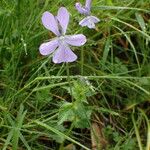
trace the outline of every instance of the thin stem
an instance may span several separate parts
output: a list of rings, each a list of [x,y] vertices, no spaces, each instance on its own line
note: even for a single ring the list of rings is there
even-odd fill
[[[69,69],[69,65],[70,64],[66,63],[66,68],[67,74],[67,78],[69,85],[70,89],[70,93],[72,102],[73,102],[72,90],[70,77]]]
[[[84,51],[82,47],[81,50],[81,74],[83,77],[83,73],[84,69],[83,71],[84,65]]]
[[[142,150],[143,150],[143,149],[140,136],[138,128],[135,121],[134,115],[132,113],[132,120],[134,127],[136,136],[138,143],[139,149]]]

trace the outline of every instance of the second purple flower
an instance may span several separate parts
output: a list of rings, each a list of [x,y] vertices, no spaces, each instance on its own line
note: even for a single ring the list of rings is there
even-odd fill
[[[91,4],[92,0],[86,0],[85,5],[86,6],[82,6],[82,4],[78,2],[77,2],[75,6],[79,13],[84,14],[86,17],[78,23],[80,24],[78,25],[85,26],[86,26],[91,29],[94,28],[95,28],[95,23],[98,23],[100,21],[97,17],[90,15],[91,13],[90,9],[91,11]]]

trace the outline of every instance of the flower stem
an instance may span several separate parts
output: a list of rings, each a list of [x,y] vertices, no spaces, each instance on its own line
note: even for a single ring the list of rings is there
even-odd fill
[[[70,93],[72,102],[73,102],[72,90],[70,77],[69,69],[69,65],[70,64],[66,63],[66,68],[67,74],[67,78],[69,85],[70,89]]]
[[[83,73],[84,69],[83,71],[84,63],[84,52],[82,47],[81,50],[81,74],[83,77]]]

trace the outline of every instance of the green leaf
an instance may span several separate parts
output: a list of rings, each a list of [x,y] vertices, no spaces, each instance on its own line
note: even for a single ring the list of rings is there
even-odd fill
[[[71,92],[69,87],[63,87],[69,92],[67,93],[72,94],[73,98],[77,101],[83,102],[87,103],[87,97],[92,96],[95,92],[94,88],[88,79],[83,78],[79,80],[73,82],[72,91],[73,92]]]
[[[91,115],[92,111],[86,106],[85,106],[80,102],[77,101],[72,103],[66,102],[61,106],[58,116],[58,123],[59,125],[66,121],[70,121],[73,122],[74,126],[78,128],[80,127],[81,128],[86,128],[90,127],[90,122],[89,124],[90,120],[89,122]]]
[[[61,107],[59,111],[58,119],[58,123],[59,125],[63,123],[65,121],[73,121],[75,116],[75,115],[73,111],[73,104],[68,102],[64,102],[64,103]]]

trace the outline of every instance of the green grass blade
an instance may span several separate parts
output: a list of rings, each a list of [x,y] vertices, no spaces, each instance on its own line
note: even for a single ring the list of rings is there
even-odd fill
[[[28,143],[22,134],[20,132],[20,138],[23,143],[27,149],[28,150],[32,150],[30,146],[29,147]]]
[[[9,145],[11,140],[13,136],[13,130],[10,130],[10,131],[5,142],[4,146],[2,150],[6,150],[8,146]]]
[[[145,22],[141,14],[139,13],[135,13],[136,18],[143,32],[147,31],[146,30],[146,27]]]
[[[132,120],[134,127],[136,135],[137,141],[138,141],[139,149],[142,150],[143,150],[142,144],[139,132],[138,128],[135,121],[134,114],[132,114]]]
[[[150,40],[150,36],[146,33],[140,30],[132,25],[117,18],[113,17],[110,16],[111,20],[113,20],[121,23],[133,29],[138,32],[145,37],[149,39],[147,40]]]
[[[69,137],[63,133],[56,129],[40,121],[34,121],[35,123],[43,127],[48,130],[53,132],[58,135],[61,136],[66,139],[72,142],[73,143],[74,143],[80,146],[86,150],[91,150],[73,139]]]
[[[150,150],[150,122],[147,116],[143,110],[141,109],[139,109],[142,114],[144,117],[146,121],[147,125],[147,139],[146,150]]]
[[[20,131],[23,125],[23,121],[27,112],[28,111],[23,112],[24,107],[23,106],[22,104],[20,107],[20,110],[19,110],[16,122],[16,124],[13,129],[13,139],[12,137],[13,148],[11,149],[16,150],[17,149],[20,136]]]

